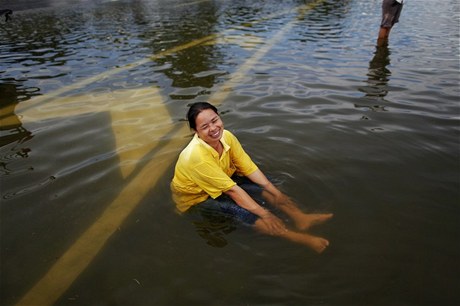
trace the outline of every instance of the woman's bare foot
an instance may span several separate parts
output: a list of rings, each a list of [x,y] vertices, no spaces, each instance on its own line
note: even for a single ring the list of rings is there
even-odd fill
[[[333,213],[325,214],[306,214],[302,213],[297,216],[294,220],[297,229],[304,231],[309,229],[312,226],[316,225],[321,224],[330,219],[333,217]]]
[[[289,240],[290,240],[297,243],[305,245],[312,249],[318,253],[321,253],[325,251],[325,250],[329,245],[329,241],[323,238],[304,233],[300,233],[294,232],[288,230],[283,236]]]
[[[277,232],[273,233],[273,231],[268,227],[266,223],[264,223],[262,219],[258,219],[254,225],[255,229],[265,234],[278,236],[296,243],[301,244],[307,246],[312,249],[318,253],[322,253],[329,245],[329,241],[323,238],[311,235],[306,233],[293,231],[287,228],[282,232]]]
[[[318,253],[320,253],[324,252],[329,245],[329,241],[323,238],[319,237],[314,237],[314,238],[309,246],[315,251]]]

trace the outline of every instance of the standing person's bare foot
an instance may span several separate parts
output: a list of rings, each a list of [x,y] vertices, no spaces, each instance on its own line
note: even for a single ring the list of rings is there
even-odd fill
[[[321,224],[325,222],[333,217],[333,213],[325,214],[306,214],[302,213],[295,217],[294,220],[297,229],[304,231],[315,225],[317,225]]]

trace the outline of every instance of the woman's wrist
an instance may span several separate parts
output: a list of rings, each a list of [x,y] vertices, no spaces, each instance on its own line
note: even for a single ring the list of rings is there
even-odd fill
[[[259,216],[261,218],[267,218],[272,216],[271,212],[265,209],[261,209],[263,210]]]
[[[247,210],[254,214],[258,215],[259,217],[263,217],[263,216],[268,214],[269,212],[267,210],[260,206],[254,206],[256,207],[248,208],[247,209]]]

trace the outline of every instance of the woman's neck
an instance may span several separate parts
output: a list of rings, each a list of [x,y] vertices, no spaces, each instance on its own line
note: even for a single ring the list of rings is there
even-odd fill
[[[211,144],[209,144],[217,153],[218,151],[219,156],[221,156],[223,152],[223,146],[220,141],[220,140],[215,143]]]

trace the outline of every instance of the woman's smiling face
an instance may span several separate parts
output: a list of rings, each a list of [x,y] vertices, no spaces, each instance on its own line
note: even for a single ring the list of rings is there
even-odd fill
[[[196,126],[196,131],[198,135],[201,139],[207,143],[212,146],[217,144],[221,138],[223,134],[224,126],[222,121],[219,115],[215,113],[212,109],[205,109],[199,113],[195,120]]]

